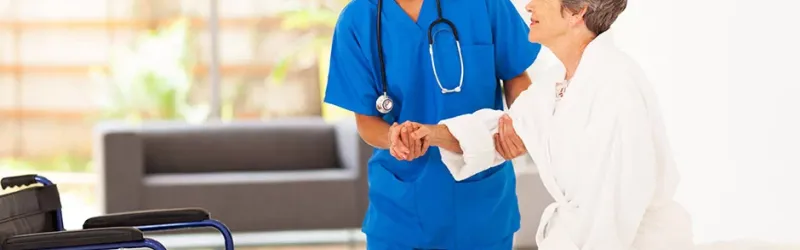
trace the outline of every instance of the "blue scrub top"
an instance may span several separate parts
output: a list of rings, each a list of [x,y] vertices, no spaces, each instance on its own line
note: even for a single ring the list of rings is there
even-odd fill
[[[388,122],[413,121],[426,124],[435,124],[442,120],[486,108],[503,109],[502,91],[499,80],[511,79],[523,73],[536,59],[541,46],[528,41],[529,27],[509,0],[441,0],[444,17],[455,23],[462,49],[464,68],[464,80],[461,92],[443,94],[433,75],[427,33],[429,25],[437,19],[435,0],[425,0],[417,22],[413,21],[394,0],[384,0],[382,34],[389,93],[396,105],[389,115],[382,115],[375,109],[375,101],[382,93],[376,36],[377,0],[352,0],[341,13],[334,34],[325,102],[341,107],[362,115],[381,116]],[[419,248],[447,249],[491,245],[506,239],[518,230],[520,220],[515,189],[515,175],[510,163],[501,164],[462,182],[456,182],[442,163],[438,148],[431,147],[426,155],[410,162],[397,160],[386,150],[376,149],[368,165],[369,193],[370,203],[362,229],[367,235],[404,246]],[[457,49],[452,31],[447,25],[441,24],[434,28],[434,50],[437,72],[443,86],[449,90],[458,86],[461,70]]]

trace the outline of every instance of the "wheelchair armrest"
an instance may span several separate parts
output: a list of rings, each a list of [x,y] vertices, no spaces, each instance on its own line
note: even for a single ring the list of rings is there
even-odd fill
[[[203,209],[195,208],[183,208],[181,209],[148,210],[118,213],[95,217],[86,220],[83,226],[84,229],[104,228],[113,227],[135,227],[181,223],[198,222],[209,220],[210,216],[208,212]]]
[[[1,245],[0,249],[7,250],[27,250],[74,247],[94,245],[117,244],[132,242],[142,242],[145,240],[142,232],[134,228],[126,227],[128,228],[110,228],[54,232],[33,234],[29,234],[14,236],[7,239]]]

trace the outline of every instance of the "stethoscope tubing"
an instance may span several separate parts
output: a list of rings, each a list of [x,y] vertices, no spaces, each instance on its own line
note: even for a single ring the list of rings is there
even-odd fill
[[[441,0],[436,0],[437,12],[438,18],[428,26],[427,34],[429,43],[429,52],[434,76],[443,94],[458,92],[462,90],[464,75],[464,69],[463,56],[457,29],[454,23],[443,17]],[[436,69],[433,45],[434,41],[433,36],[433,28],[440,24],[444,24],[450,27],[453,33],[456,43],[459,59],[461,71],[459,85],[453,89],[446,89],[442,84]],[[381,113],[387,113],[391,111],[393,101],[388,95],[388,83],[386,75],[385,62],[385,58],[382,41],[382,20],[383,0],[378,0],[377,9],[376,33],[378,54],[380,67],[382,94],[376,102],[376,106]]]

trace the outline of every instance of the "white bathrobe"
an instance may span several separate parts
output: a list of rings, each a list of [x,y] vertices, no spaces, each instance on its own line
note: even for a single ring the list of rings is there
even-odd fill
[[[507,112],[487,109],[441,121],[460,142],[464,154],[459,154],[442,149],[442,159],[456,180],[463,180],[504,161],[494,148],[493,134],[497,132],[498,119],[506,112],[511,116],[515,130],[522,139],[529,152],[514,161],[515,168],[531,167],[538,170],[543,184],[555,201],[545,209],[535,238],[540,250],[688,250],[693,248],[690,218],[684,209],[672,199],[679,177],[670,151],[655,94],[637,63],[615,47],[612,36],[607,32],[598,37],[586,48],[578,68],[562,98],[556,102],[556,83],[564,80],[564,66],[558,67],[540,78],[521,94]]]

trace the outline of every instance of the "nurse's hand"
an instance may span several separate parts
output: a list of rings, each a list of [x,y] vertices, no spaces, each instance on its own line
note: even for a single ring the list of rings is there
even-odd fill
[[[401,124],[395,123],[389,127],[389,146],[390,154],[398,160],[403,160],[407,158],[411,152],[406,144],[402,140],[403,129],[405,128],[407,131],[407,124]]]
[[[407,153],[402,157],[397,160],[405,160],[409,161],[414,160],[424,155],[427,151],[429,145],[426,139],[422,138],[413,138],[411,134],[419,129],[424,125],[414,122],[407,121],[400,125],[399,125],[399,140],[405,148]],[[396,141],[398,138],[392,138]],[[399,146],[401,144],[394,144]],[[400,150],[400,147],[397,148]]]
[[[430,145],[430,142],[427,137],[419,137],[415,136],[415,133],[421,130],[426,128],[426,125],[414,122],[410,122],[408,133],[404,133],[404,136],[407,138],[409,147],[412,153],[409,160],[412,160],[421,157],[425,155]]]
[[[499,119],[498,126],[498,132],[494,136],[494,140],[496,149],[505,160],[510,160],[520,156],[527,152],[527,150],[521,139],[516,132],[513,127],[511,118],[507,115],[505,115]]]

